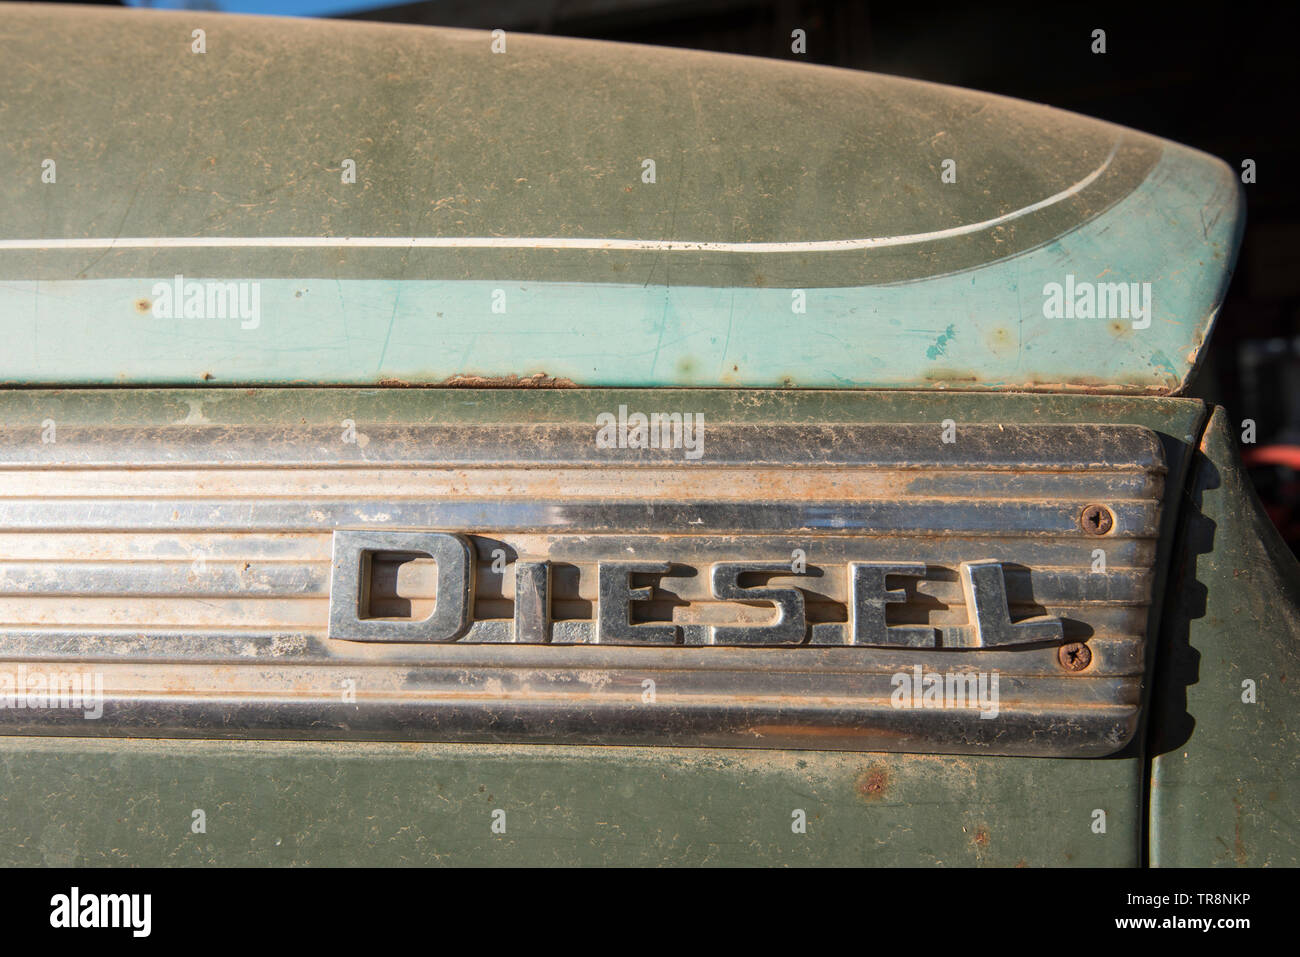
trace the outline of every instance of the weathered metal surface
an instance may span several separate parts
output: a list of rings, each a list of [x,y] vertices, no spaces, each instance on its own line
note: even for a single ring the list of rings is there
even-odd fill
[[[1196,458],[1161,643],[1158,650],[1151,739],[1150,862],[1159,866],[1297,866],[1300,862],[1300,654],[1300,567],[1264,513],[1237,454],[1236,428],[1222,408],[1215,410]]]
[[[0,48],[0,166],[13,172],[0,187],[1,381],[22,384],[439,384],[559,381],[588,385],[929,388],[1168,393],[1186,385],[1224,292],[1242,226],[1242,204],[1232,171],[1215,159],[1152,137],[1032,104],[889,77],[699,53],[514,35],[497,55],[487,33],[156,12],[67,11],[7,6]],[[1079,318],[1051,317],[1052,288],[1078,309]],[[190,52],[193,29],[207,29],[206,53]],[[357,182],[342,182],[344,160],[356,162]],[[646,159],[658,163],[653,184],[642,180]],[[56,163],[56,181],[42,181],[46,159]]]
[[[642,748],[7,738],[0,737],[0,863],[6,866],[185,865],[695,865],[785,864],[814,866],[871,865],[1132,866],[1139,862],[1141,774],[1139,761]],[[1096,809],[1107,813],[1106,833],[1092,831]],[[206,833],[193,833],[194,810],[204,810]],[[503,811],[505,833],[493,833],[494,811]],[[804,811],[806,832],[793,832],[796,810]]]
[[[1137,747],[1102,761],[1044,758],[640,748],[247,741],[187,741],[0,736],[0,858],[7,864],[79,864],[660,863],[699,863],[1135,865],[1141,857],[1146,766]],[[375,427],[418,422],[473,423],[582,421],[623,401],[636,408],[690,407],[711,422],[940,424],[943,419],[990,424],[1132,424],[1159,433],[1169,468],[1166,495],[1181,490],[1191,443],[1198,437],[1204,406],[1189,400],[1043,395],[943,395],[907,393],[677,391],[563,392],[376,390],[190,391],[0,392],[0,419],[9,431],[104,427],[127,422],[160,429],[182,423],[326,426],[351,417],[361,438]],[[12,557],[18,540],[59,553],[67,539],[0,532],[0,551]],[[1175,508],[1165,505],[1156,566],[1163,569]],[[121,558],[121,541],[104,540],[96,560]],[[208,834],[193,834],[191,812],[208,810]],[[507,811],[507,834],[491,833],[491,811]],[[791,814],[805,809],[808,833],[792,833]],[[1098,810],[1106,812],[1106,831],[1094,831]]]
[[[0,398],[8,423],[0,450],[0,652],[10,666],[91,669],[104,680],[104,715],[90,722],[72,709],[0,711],[10,731],[643,743],[1085,755],[1117,751],[1137,727],[1159,552],[1166,449],[1146,426],[1057,423],[1024,397],[991,406],[1009,421],[927,425],[878,419],[908,404],[878,396],[806,396],[798,403],[763,394],[571,392],[563,410],[540,394],[318,391],[314,393],[146,393],[128,412],[123,393],[10,393]],[[603,448],[597,440],[604,411],[646,401],[703,422],[697,459],[682,449]],[[978,675],[980,699],[963,678],[961,701],[946,708],[919,702],[920,684]],[[1063,666],[1057,647],[1083,641],[1092,655],[1086,670]],[[525,572],[536,621],[521,612],[516,569],[545,563],[547,572]],[[1102,500],[1114,526],[1099,538],[1082,517]],[[899,675],[919,687],[899,704]],[[1195,403],[1163,411],[1194,415]]]

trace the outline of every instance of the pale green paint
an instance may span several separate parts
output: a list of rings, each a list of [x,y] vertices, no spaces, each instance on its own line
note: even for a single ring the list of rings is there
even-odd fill
[[[1100,388],[1107,391],[1170,392],[1184,385],[1221,299],[1243,222],[1239,195],[1228,167],[1171,144],[1142,186],[1108,211],[1048,245],[966,272],[895,285],[808,289],[806,314],[793,314],[791,289],[490,280],[260,279],[261,317],[257,328],[243,329],[238,319],[160,319],[147,312],[155,284],[171,277],[3,282],[0,286],[0,317],[7,344],[0,356],[0,381],[16,383],[285,384],[437,383],[458,375],[506,376],[545,373],[585,385],[904,388]],[[1129,320],[1043,318],[1044,286],[1069,274],[1081,281],[1153,283],[1151,327],[1137,330]],[[494,290],[504,290],[505,313],[492,312]]]

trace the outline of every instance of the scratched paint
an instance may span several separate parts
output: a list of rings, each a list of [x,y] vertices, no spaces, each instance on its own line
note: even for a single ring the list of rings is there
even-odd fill
[[[442,383],[455,377],[548,374],[586,386],[695,386],[877,388],[1038,389],[1171,393],[1184,386],[1205,342],[1230,274],[1244,216],[1238,190],[1228,166],[1172,143],[1137,190],[1096,218],[1047,244],[977,269],[907,283],[806,289],[806,313],[793,313],[791,289],[580,282],[523,282],[499,280],[259,279],[260,313],[255,323],[234,318],[165,319],[154,316],[155,285],[172,277],[8,281],[0,285],[0,304],[8,345],[0,356],[0,380],[12,383],[89,384],[290,384]],[[1152,316],[1146,329],[1122,319],[1046,319],[1043,288],[1069,274],[1095,282],[1152,283]]]
[[[932,359],[936,359],[945,354],[948,343],[955,337],[955,326],[949,325],[945,331],[937,338],[931,347],[927,349],[926,354],[927,358]]]

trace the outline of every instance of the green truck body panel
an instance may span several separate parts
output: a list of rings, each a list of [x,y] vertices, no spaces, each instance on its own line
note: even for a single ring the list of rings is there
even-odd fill
[[[1172,581],[1170,607],[1157,656],[1151,795],[1151,863],[1160,866],[1295,866],[1300,860],[1300,702],[1295,675],[1300,674],[1300,582],[1296,562],[1262,509],[1237,456],[1234,426],[1220,408],[1209,423],[1193,469],[1180,538],[1181,567]]]
[[[0,861],[7,865],[431,865],[710,864],[885,865],[889,864],[1133,866],[1140,862],[1141,768],[1137,759],[1104,761],[650,748],[184,741],[2,738],[0,746]],[[1107,810],[1107,834],[1091,833],[1092,811]],[[806,811],[807,832],[792,832],[794,810]],[[191,832],[195,808],[206,814],[206,833]],[[492,832],[494,810],[505,810],[506,833]]]
[[[1172,393],[1186,386],[1225,291],[1244,218],[1239,184],[1222,161],[1143,134],[1033,104],[890,77],[708,54],[517,35],[499,55],[487,33],[185,14],[50,11],[14,5],[0,35],[0,165],[13,171],[0,192],[0,306],[9,345],[0,358],[0,382],[32,384],[438,384],[463,378],[558,377],[585,386],[670,386],[987,389]],[[206,303],[218,280],[246,287],[189,314],[193,289]],[[207,29],[207,53],[190,52],[194,28]],[[344,160],[356,163],[356,183],[343,182]]]

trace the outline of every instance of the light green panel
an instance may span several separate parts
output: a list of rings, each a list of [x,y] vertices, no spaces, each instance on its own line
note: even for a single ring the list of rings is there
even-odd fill
[[[1202,178],[1208,166],[1197,155],[1171,149],[1139,190],[1093,222],[1035,251],[972,271],[899,285],[807,289],[805,313],[792,313],[793,290],[491,280],[259,279],[257,318],[158,318],[152,304],[173,294],[174,278],[11,281],[0,284],[0,309],[9,345],[0,355],[0,380],[30,383],[439,383],[462,375],[494,377],[543,373],[582,384],[620,386],[691,385],[883,388],[1105,388],[1117,391],[1172,391],[1186,379],[1226,280],[1213,261],[1231,257],[1239,224],[1234,189]],[[1150,327],[1141,319],[1043,318],[1044,286],[1065,281],[1067,272],[1082,280],[1152,283]],[[1208,185],[1215,190],[1214,224],[1201,235],[1204,198],[1196,193]],[[1158,234],[1136,229],[1155,216],[1167,222]]]

